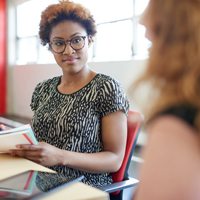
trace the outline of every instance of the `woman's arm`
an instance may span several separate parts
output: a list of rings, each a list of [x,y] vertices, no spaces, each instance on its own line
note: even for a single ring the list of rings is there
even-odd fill
[[[200,199],[200,194],[199,190],[200,186],[200,145],[199,147],[200,141],[199,133],[197,133],[190,127],[181,120],[175,117],[171,116],[163,116],[153,121],[150,125],[148,129],[148,133],[149,139],[144,151],[144,163],[141,170],[140,183],[138,190],[134,199],[139,200],[155,199],[164,200],[178,200],[191,199],[195,200]]]
[[[17,150],[12,150],[10,154],[24,157],[46,166],[60,165],[64,165],[81,170],[93,172],[112,172],[116,171],[120,168],[124,155],[126,143],[127,133],[127,117],[122,111],[118,111],[107,115],[102,118],[101,128],[102,132],[103,151],[98,153],[80,153],[69,151],[59,149],[53,146],[46,143],[41,143],[38,145],[19,145]]]
[[[124,155],[126,143],[127,133],[127,118],[126,116],[123,112],[119,111],[118,112],[112,113],[104,117],[103,116],[101,129],[102,129],[103,151],[98,153],[85,154],[72,152],[63,152],[63,164],[71,167],[80,169],[92,172],[112,172],[116,171],[120,168]]]

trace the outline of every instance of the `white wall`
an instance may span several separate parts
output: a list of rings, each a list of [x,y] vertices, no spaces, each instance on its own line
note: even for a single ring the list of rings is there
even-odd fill
[[[57,76],[62,74],[62,72],[58,66],[54,64],[49,65],[36,65],[14,66],[10,66],[8,69],[8,94],[7,98],[8,100],[7,105],[7,109],[9,114],[17,115],[23,117],[32,117],[32,112],[30,108],[31,96],[36,84],[44,80],[52,77]],[[94,63],[94,62],[89,63],[89,66],[96,71],[102,73],[109,75],[115,78],[120,81],[126,92],[130,85],[140,74],[144,69],[146,65],[146,60],[133,60],[129,61],[109,62],[98,62]],[[133,107],[134,105],[130,106]]]

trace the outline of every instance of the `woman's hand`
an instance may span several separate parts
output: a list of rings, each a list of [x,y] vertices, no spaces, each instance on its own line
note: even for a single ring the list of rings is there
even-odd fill
[[[2,124],[0,124],[0,131],[6,130],[6,126]]]
[[[44,166],[52,166],[61,164],[62,158],[61,160],[62,150],[49,144],[44,142],[40,142],[38,145],[24,144],[17,145],[17,149],[13,149],[9,151],[12,156],[16,156],[23,157],[30,160],[35,162]]]

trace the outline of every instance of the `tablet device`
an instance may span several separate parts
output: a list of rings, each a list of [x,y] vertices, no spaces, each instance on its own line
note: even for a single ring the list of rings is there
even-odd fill
[[[10,200],[12,199],[16,199],[23,200],[32,199],[53,191],[61,187],[66,187],[71,184],[75,182],[81,181],[84,177],[85,176],[82,176],[74,178],[69,178],[63,175],[64,174],[52,173],[42,172],[30,170],[25,172],[8,178],[0,181],[0,199]]]

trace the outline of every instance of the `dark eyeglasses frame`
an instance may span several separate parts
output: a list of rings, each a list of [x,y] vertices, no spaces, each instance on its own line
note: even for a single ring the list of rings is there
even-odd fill
[[[68,44],[69,44],[72,49],[76,51],[81,50],[83,47],[84,49],[85,44],[85,40],[87,36],[78,36],[74,37],[70,40],[69,40],[64,41],[65,43],[64,42],[65,46],[64,48],[63,51],[59,52],[57,52],[53,49],[51,44],[53,43],[51,41],[49,44],[50,49],[55,53],[60,54],[62,54],[64,52]],[[71,44],[72,40],[77,37],[81,37],[83,39],[84,43],[82,47],[78,49],[74,48],[73,47]]]

